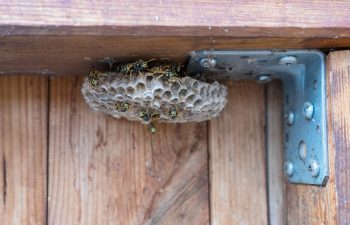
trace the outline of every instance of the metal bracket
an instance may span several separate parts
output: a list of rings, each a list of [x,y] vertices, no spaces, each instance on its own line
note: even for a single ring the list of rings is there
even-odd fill
[[[295,51],[201,51],[191,52],[190,59],[187,70],[190,75],[202,79],[209,79],[217,80],[224,79],[239,80],[243,79],[254,80],[261,82],[265,82],[275,79],[279,79],[283,81],[284,109],[284,142],[285,158],[284,169],[289,181],[293,183],[311,184],[318,185],[325,185],[329,177],[327,144],[326,111],[326,92],[325,69],[325,58],[323,53],[315,50],[297,50]]]

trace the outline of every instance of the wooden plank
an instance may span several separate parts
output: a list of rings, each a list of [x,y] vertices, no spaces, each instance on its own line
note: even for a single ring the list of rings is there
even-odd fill
[[[350,224],[350,167],[349,163],[350,159],[350,155],[349,151],[350,147],[350,85],[350,51],[342,51],[338,52],[333,52],[329,54],[327,64],[328,83],[327,86],[328,90],[327,94],[328,100],[328,135],[329,149],[331,157],[330,163],[331,167],[332,183],[327,184],[336,188],[335,193],[331,192],[332,195],[336,194],[336,215],[337,223],[341,225],[346,224]],[[334,197],[332,203],[334,203]]]
[[[266,172],[264,131],[265,115],[264,86],[253,83],[245,82],[227,82],[229,93],[229,101],[221,116],[209,123],[210,177],[211,225],[250,224],[268,224],[267,207]]]
[[[112,34],[130,35],[134,33],[141,35],[164,35],[207,36],[250,37],[256,36],[273,37],[279,36],[286,37],[350,37],[350,20],[348,16],[350,4],[347,0],[327,1],[317,0],[307,1],[303,0],[287,1],[273,1],[265,0],[258,4],[254,1],[230,0],[207,1],[201,0],[188,1],[184,0],[170,1],[145,0],[136,2],[124,0],[114,1],[98,1],[94,2],[66,1],[61,0],[37,1],[32,0],[24,2],[20,0],[0,2],[0,10],[2,17],[0,21],[0,26],[4,27],[2,33],[5,35],[13,33],[30,33],[33,28],[35,33],[39,31],[43,34],[61,34],[70,33],[84,35],[89,34],[100,35],[101,33]]]
[[[153,58],[184,62],[188,59],[188,55],[192,50],[215,49],[233,50],[252,49],[286,49],[317,48],[328,49],[344,47],[350,47],[350,38],[298,38],[282,37],[260,38],[240,38],[218,37],[211,36],[205,37],[190,36],[186,37],[172,36],[161,37],[137,36],[130,34],[132,36],[110,36],[101,34],[99,35],[92,35],[80,36],[72,35],[58,36],[53,35],[49,36],[45,35],[6,35],[0,38],[0,74],[25,74],[60,75],[75,75],[88,74],[93,64],[98,68],[103,65],[97,62],[106,57],[113,57],[120,61],[128,61],[142,58],[145,59]]]
[[[328,136],[328,142],[330,173],[330,179],[325,187],[315,187],[289,184],[287,187],[288,224],[336,224],[343,225],[350,223],[350,207],[349,203],[350,195],[349,191],[350,183],[350,167],[348,163],[350,159],[349,148],[350,138],[348,134],[350,127],[349,117],[350,109],[350,94],[349,90],[350,78],[349,79],[350,71],[350,51],[342,51],[340,52],[334,52],[330,53],[327,59],[327,84]]]
[[[283,100],[282,89],[282,84],[277,81],[267,84],[267,106],[266,104],[267,115],[266,128],[267,154],[268,182],[268,189],[269,221],[271,225],[287,225],[287,215],[286,198],[286,188],[283,169],[284,156],[283,155],[283,143],[282,104]]]
[[[98,60],[107,56],[116,58],[121,61],[142,58],[167,58],[174,61],[186,61],[191,50],[213,49],[289,49],[312,48],[323,49],[350,48],[350,18],[348,17],[350,2],[345,0],[329,1],[318,0],[308,1],[303,0],[289,1],[270,1],[266,0],[257,5],[255,1],[227,0],[210,1],[198,0],[191,1],[183,0],[171,1],[145,0],[136,2],[124,0],[88,2],[55,0],[27,1],[14,0],[16,1],[0,1],[1,18],[0,23],[0,74],[25,74],[62,75],[66,74],[75,75],[86,74],[93,64],[97,64]]]
[[[1,104],[0,111],[0,220],[0,224],[23,225],[42,225],[46,224],[46,173],[47,131],[47,107],[48,93],[47,91],[48,79],[43,77],[0,77],[0,100]]]
[[[206,123],[186,124],[181,125],[163,124],[158,127],[159,133],[152,136],[142,124],[123,120],[118,120],[102,114],[92,112],[85,103],[80,92],[82,78],[66,77],[53,77],[51,81],[49,174],[49,189],[48,216],[50,225],[60,224],[81,224],[85,225],[96,224],[136,225],[147,224],[151,225],[164,224],[203,225],[209,223],[208,188],[208,153]]]

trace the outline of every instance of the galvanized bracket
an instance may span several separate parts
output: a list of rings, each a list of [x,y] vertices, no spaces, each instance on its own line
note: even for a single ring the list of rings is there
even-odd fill
[[[285,158],[284,169],[289,182],[296,183],[319,185],[325,185],[329,177],[327,144],[326,109],[326,91],[325,68],[325,58],[323,53],[315,50],[295,50],[291,51],[199,51],[191,52],[190,59],[187,70],[190,75],[200,79],[213,80],[227,79],[236,80],[246,79],[251,80],[256,80],[260,82],[265,82],[275,79],[279,79],[283,81],[284,111],[284,142]]]

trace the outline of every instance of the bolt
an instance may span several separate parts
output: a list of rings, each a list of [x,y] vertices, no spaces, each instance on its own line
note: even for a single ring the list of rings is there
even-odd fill
[[[292,111],[287,112],[289,113],[285,113],[284,117],[287,124],[288,125],[290,126],[291,125],[294,123],[294,112]]]
[[[257,79],[258,82],[267,82],[271,80],[271,75],[269,74],[260,74],[262,75],[258,75],[256,79]]]
[[[216,59],[207,57],[205,58],[200,59],[200,62],[201,66],[206,68],[215,67],[216,65]]]
[[[283,56],[285,57],[281,57],[279,60],[279,64],[282,65],[288,66],[293,64],[297,64],[297,58],[294,56]]]
[[[314,105],[310,102],[305,102],[303,107],[303,111],[305,118],[309,120],[312,119],[314,112]]]
[[[284,166],[284,171],[287,176],[292,176],[294,172],[294,166],[291,162],[287,161],[285,161]]]
[[[300,159],[304,161],[306,159],[307,153],[307,147],[304,141],[300,141],[298,149],[299,153],[299,155]]]
[[[318,176],[320,172],[320,168],[319,163],[315,160],[311,160],[309,168],[310,168],[311,175],[314,177],[317,177]]]

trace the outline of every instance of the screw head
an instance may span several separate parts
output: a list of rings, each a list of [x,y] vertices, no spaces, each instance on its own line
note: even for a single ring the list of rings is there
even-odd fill
[[[284,173],[288,176],[292,176],[294,172],[294,166],[291,162],[287,161],[285,161],[284,164]]]
[[[267,82],[271,80],[271,75],[269,74],[260,74],[262,75],[258,75],[256,78],[257,81],[260,82]]]
[[[313,177],[317,177],[318,176],[320,172],[320,168],[319,164],[316,160],[312,160],[311,159],[309,168],[311,173],[311,174]]]
[[[305,102],[303,106],[303,113],[306,119],[310,120],[311,119],[312,119],[314,112],[314,105],[310,102]]]
[[[279,64],[282,65],[288,66],[290,65],[297,64],[297,58],[294,56],[284,56],[279,59]]]
[[[216,63],[216,59],[207,57],[200,59],[200,64],[201,66],[206,68],[215,67],[217,62]]]
[[[291,126],[294,122],[294,117],[295,119],[294,112],[292,111],[287,112],[289,113],[285,113],[284,117],[287,124],[287,125]]]

